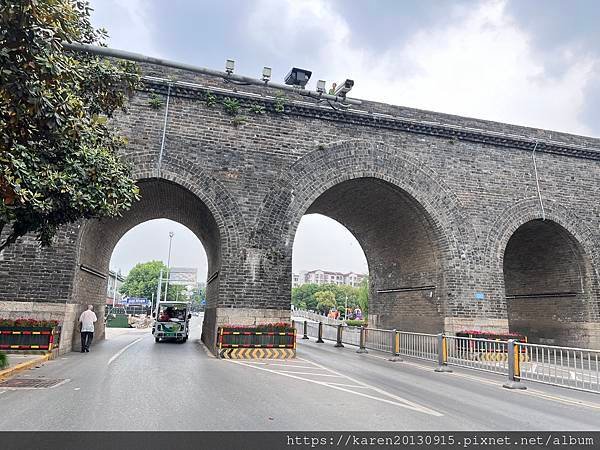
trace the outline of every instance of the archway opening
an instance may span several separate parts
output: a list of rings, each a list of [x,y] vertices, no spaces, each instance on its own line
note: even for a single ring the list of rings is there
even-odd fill
[[[167,219],[176,222],[187,229],[201,244],[205,252],[207,277],[205,291],[206,309],[215,308],[219,293],[219,283],[218,274],[221,264],[221,244],[220,231],[214,216],[204,202],[191,191],[175,183],[161,179],[146,179],[138,182],[141,199],[119,218],[89,221],[84,225],[80,235],[79,269],[77,273],[73,290],[73,303],[78,304],[80,310],[87,304],[94,304],[99,316],[104,314],[106,309],[111,257],[117,245],[127,232],[139,225],[158,219]],[[168,236],[149,236],[141,244],[148,248],[157,247],[167,259]],[[99,337],[104,337],[104,325],[99,323],[97,333]],[[78,333],[73,333],[74,346],[78,341]]]
[[[130,324],[138,327],[149,326],[150,320],[149,313],[153,309],[159,295],[162,300],[191,302],[193,311],[203,312],[205,304],[205,292],[207,276],[207,258],[206,253],[198,237],[187,227],[169,219],[153,219],[136,226],[123,235],[112,252],[106,297],[106,308],[107,326],[123,326],[123,315],[129,316]],[[110,336],[107,329],[106,337]]]
[[[304,214],[320,214],[330,218],[343,225],[355,238],[364,252],[369,268],[369,324],[373,326],[423,332],[441,332],[444,327],[444,297],[446,290],[441,254],[443,246],[441,234],[424,208],[409,194],[391,183],[377,178],[363,177],[340,182],[319,195],[306,210]]]
[[[582,248],[573,235],[557,223],[550,220],[532,220],[519,227],[511,237],[506,246],[503,262],[504,280],[510,331],[524,334],[530,342],[546,344],[567,345],[579,345],[580,335],[577,324],[585,321],[587,316],[586,285],[587,281],[584,254]]]

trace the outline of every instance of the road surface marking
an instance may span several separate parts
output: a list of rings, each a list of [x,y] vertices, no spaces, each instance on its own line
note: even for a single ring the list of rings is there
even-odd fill
[[[116,358],[117,358],[130,347],[142,340],[143,338],[140,337],[123,348],[110,358],[110,359],[107,364],[108,367]]]
[[[340,386],[345,387],[355,388],[370,389],[369,387],[358,385],[347,384],[331,382],[327,382],[328,385]]]
[[[7,392],[5,389],[4,391],[0,391],[0,395],[5,393],[6,392]]]
[[[340,378],[345,377],[341,375],[327,374],[315,372],[298,372],[294,371],[282,370],[278,369],[277,372],[282,373],[287,373],[301,375],[314,375],[328,377],[333,377]]]
[[[596,409],[600,409],[600,404],[592,403],[575,399],[547,394],[528,387],[528,390],[515,390],[514,392],[541,398],[569,405],[580,406]],[[497,388],[504,389],[500,382],[489,380],[473,375],[459,373],[455,371],[452,376],[468,379],[493,386]],[[401,364],[409,365],[427,371],[431,371],[433,367],[413,362],[404,360]],[[380,359],[388,361],[388,357],[384,357],[367,353],[366,356]],[[459,366],[454,366],[452,367],[463,368]]]
[[[355,380],[347,376],[338,373],[316,363],[303,359],[302,360],[347,379],[359,385],[394,399],[392,400],[367,394],[363,392],[354,391],[338,385],[324,381],[307,378],[284,371],[270,369],[252,364],[247,364],[240,360],[224,360],[228,362],[260,370],[287,377],[301,380],[338,390],[358,396],[361,396],[385,403],[401,407],[418,412],[439,417],[444,415],[429,408],[414,403],[402,398],[386,392],[380,389]]]

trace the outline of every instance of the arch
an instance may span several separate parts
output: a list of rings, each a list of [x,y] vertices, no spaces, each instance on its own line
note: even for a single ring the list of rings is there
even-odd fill
[[[232,260],[229,255],[236,251],[231,246],[237,246],[239,238],[231,223],[243,229],[244,225],[236,206],[227,194],[218,184],[209,178],[192,178],[187,171],[169,165],[162,172],[162,178],[151,177],[137,180],[142,198],[120,217],[114,218],[88,221],[81,225],[77,245],[78,251],[76,271],[70,303],[77,304],[95,303],[103,309],[106,285],[106,280],[97,274],[107,273],[111,254],[116,244],[126,232],[138,224],[157,218],[167,218],[178,222],[190,229],[200,240],[205,249],[208,261],[207,310],[204,333],[211,333],[220,296],[219,286],[227,279],[229,266],[223,262]],[[144,171],[137,170],[134,176],[139,177],[146,175]],[[213,337],[207,336],[209,342]]]
[[[462,292],[465,288],[458,282],[460,273],[469,262],[472,252],[467,235],[473,235],[469,222],[461,213],[462,208],[457,197],[441,183],[434,172],[404,157],[401,152],[380,143],[352,140],[321,147],[298,160],[277,182],[276,187],[264,199],[251,240],[257,248],[275,248],[285,263],[281,264],[285,269],[291,259],[291,249],[298,223],[303,215],[309,213],[320,213],[332,218],[350,230],[361,244],[369,262],[371,277],[371,298],[377,297],[381,307],[375,309],[375,324],[379,326],[392,326],[397,320],[391,312],[402,299],[408,298],[416,304],[420,302],[422,313],[427,303],[429,323],[420,323],[431,332],[444,330],[444,317],[453,314],[455,304],[466,300]],[[290,271],[282,270],[279,282],[282,286],[279,296],[289,296]],[[389,226],[376,232],[368,223],[374,213],[381,222],[385,214],[391,215],[386,220]],[[353,215],[344,210],[353,202],[359,205],[370,205],[369,214]],[[411,273],[400,269],[399,256],[404,258],[406,266],[412,263],[415,270]],[[375,234],[385,235],[388,242],[393,242],[387,249]],[[404,236],[393,234],[395,227],[403,228]],[[417,262],[417,247],[425,257]],[[403,322],[404,328],[418,325],[413,322]],[[414,246],[406,244],[412,238]],[[393,264],[384,270],[384,264]]]
[[[598,303],[597,256],[591,231],[567,209],[552,201],[545,201],[545,217],[541,217],[537,198],[527,198],[511,206],[496,220],[487,239],[485,257],[506,300],[506,307],[510,330],[526,334],[531,342],[576,346],[589,346],[594,340],[587,331],[598,325]]]

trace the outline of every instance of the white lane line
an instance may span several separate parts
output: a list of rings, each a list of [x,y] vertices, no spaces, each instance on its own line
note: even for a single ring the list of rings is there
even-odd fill
[[[123,348],[110,358],[110,359],[107,364],[107,366],[109,365],[124,352],[130,347],[142,340],[143,338],[140,337]]]
[[[7,392],[5,389],[4,391],[0,391],[0,395],[5,393],[6,392]]]
[[[533,396],[569,405],[580,406],[596,409],[600,409],[600,404],[596,403],[592,403],[576,399],[548,394],[531,388],[529,383],[527,390],[514,390],[513,393],[517,394]],[[505,390],[500,382],[486,379],[473,375],[461,373],[455,371],[451,375],[454,377],[458,377],[471,380]],[[405,360],[400,364],[407,365],[430,372],[434,366],[429,366]],[[366,354],[366,356],[380,359],[388,361],[388,358],[376,355]],[[459,366],[455,366],[453,367],[462,368]]]
[[[344,377],[340,375],[327,374],[315,372],[300,372],[292,371],[277,369],[276,371],[280,373],[287,373],[301,375],[314,375],[328,377],[332,377],[340,378]]]
[[[315,367],[311,366],[302,365],[286,364],[269,363],[265,363],[265,365],[270,366],[278,366],[290,368],[298,368],[315,369]]]
[[[370,389],[369,387],[357,385],[348,384],[329,382],[326,383],[329,385],[339,386],[346,387],[355,388]]]
[[[355,391],[323,381],[310,379],[276,370],[269,369],[246,363],[239,360],[224,360],[228,362],[260,370],[287,377],[305,381],[334,389],[355,395],[364,397],[385,403],[405,408],[411,410],[439,417],[443,416],[443,414],[428,408],[422,406],[385,392],[372,386],[359,382],[359,384],[379,392],[384,392],[385,395],[395,398],[400,401],[394,401],[379,397],[374,396],[360,392]],[[348,379],[354,382],[356,381],[344,375],[341,376]],[[325,370],[331,370],[326,368],[325,368]],[[308,361],[313,364],[315,363]]]

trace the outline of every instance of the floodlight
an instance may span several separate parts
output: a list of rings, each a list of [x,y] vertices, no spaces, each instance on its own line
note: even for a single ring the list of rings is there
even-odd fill
[[[351,90],[354,84],[354,80],[347,79],[342,83],[341,83],[337,86],[335,90],[334,95],[338,96],[345,97],[347,93]]]
[[[285,84],[295,86],[302,88],[304,88],[311,76],[313,72],[303,69],[293,67],[290,71],[285,78]]]
[[[226,64],[225,66],[227,74],[231,75],[234,71],[235,61],[230,59],[228,59],[227,61],[226,59]]]
[[[262,73],[263,81],[267,82],[268,81],[270,80],[271,76],[272,69],[269,67],[264,66]]]
[[[326,85],[326,81],[324,80],[318,80],[317,85],[317,92],[322,93],[326,92],[325,91]]]

